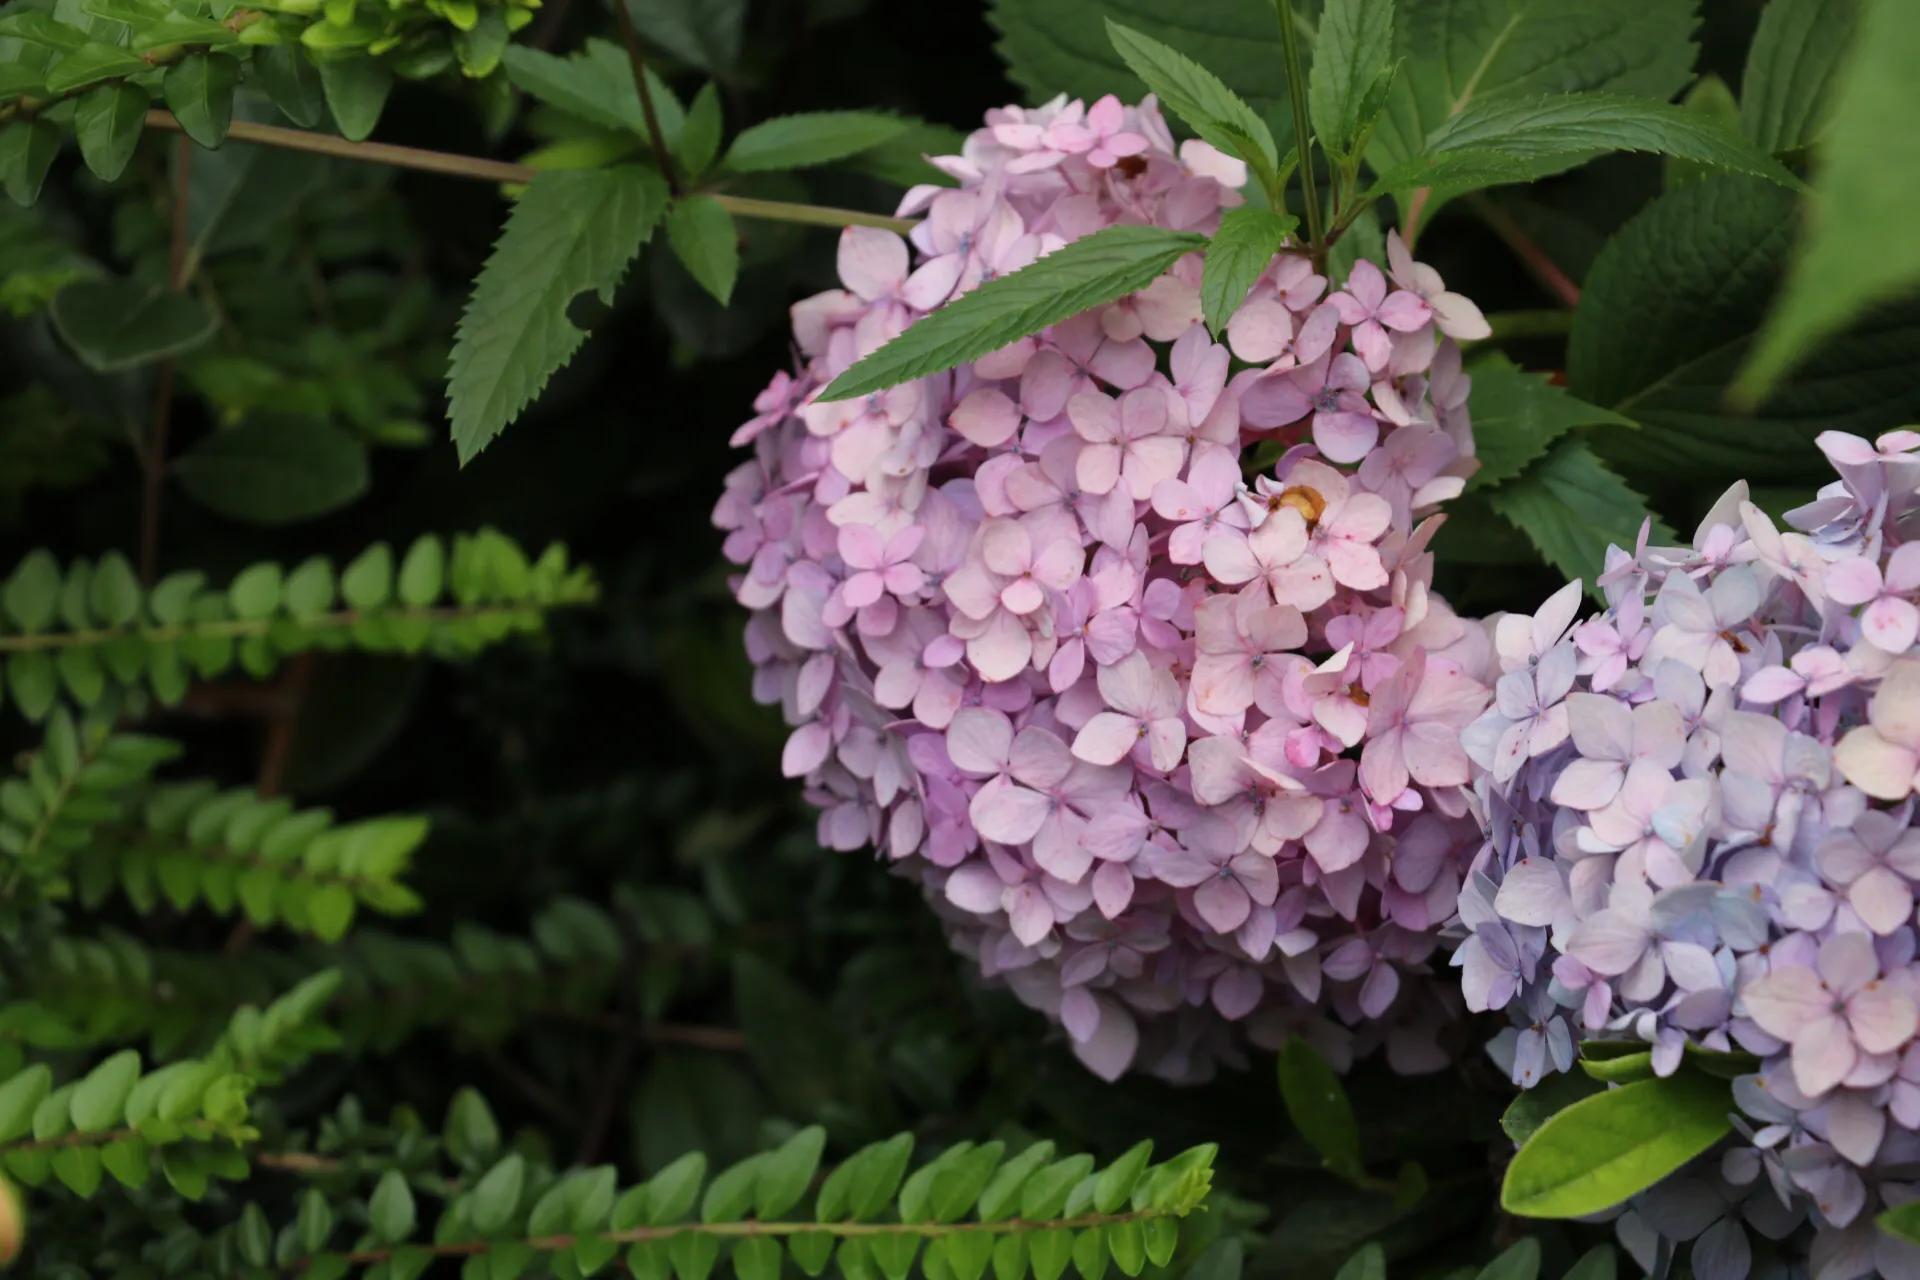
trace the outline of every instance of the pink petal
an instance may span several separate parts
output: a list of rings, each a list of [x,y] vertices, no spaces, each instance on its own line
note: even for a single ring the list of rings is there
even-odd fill
[[[1807,1029],[1831,1017],[1832,998],[1816,973],[1804,966],[1782,965],[1747,986],[1740,995],[1747,1014],[1764,1031],[1782,1040],[1792,1041]]]
[[[1519,924],[1537,927],[1548,927],[1571,905],[1566,886],[1557,864],[1551,858],[1525,858],[1506,873],[1494,902],[1495,908],[1502,917]]]
[[[976,829],[986,838],[1004,844],[1022,844],[1034,837],[1051,808],[1052,802],[1048,797],[1012,783],[1002,776],[993,779],[975,795],[969,806],[969,815]]]
[[[948,754],[955,766],[965,772],[985,776],[1000,772],[1006,765],[1014,734],[1011,723],[1001,712],[981,707],[969,707],[956,712],[946,731],[945,742]]]
[[[1378,440],[1380,423],[1369,414],[1341,411],[1318,413],[1314,416],[1312,430],[1314,443],[1329,460],[1341,463],[1355,463],[1364,458]]]
[[[1193,899],[1194,907],[1203,920],[1218,933],[1225,934],[1237,929],[1251,913],[1251,902],[1245,889],[1233,877],[1215,876],[1205,881],[1194,890]]]
[[[1875,980],[1857,993],[1847,1002],[1847,1021],[1859,1046],[1870,1053],[1891,1053],[1912,1040],[1920,1023],[1912,998],[1888,983]]]
[[[1844,1022],[1836,1016],[1826,1016],[1806,1026],[1801,1036],[1794,1041],[1791,1058],[1796,1085],[1808,1096],[1815,1097],[1833,1088],[1852,1070],[1857,1061],[1857,1050]]]
[[[1634,967],[1645,953],[1649,938],[1645,926],[1616,910],[1608,909],[1596,913],[1576,925],[1569,936],[1566,951],[1595,972],[1610,977],[1621,975]]]
[[[1140,723],[1135,718],[1115,712],[1103,712],[1096,715],[1083,726],[1076,737],[1072,749],[1072,754],[1095,765],[1113,765],[1124,759],[1140,739]]]
[[[894,291],[907,278],[909,263],[907,244],[899,235],[875,228],[848,227],[842,231],[838,253],[838,269],[842,282],[857,295],[868,301],[877,300]]]
[[[1021,416],[1018,408],[1008,396],[995,388],[983,387],[970,392],[954,409],[948,419],[948,425],[971,442],[986,448],[996,447],[1011,438],[1020,425]]]

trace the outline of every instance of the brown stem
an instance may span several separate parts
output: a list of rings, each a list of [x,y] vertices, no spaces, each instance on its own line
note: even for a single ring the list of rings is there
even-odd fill
[[[522,185],[532,182],[541,171],[523,164],[384,143],[354,142],[336,136],[237,120],[230,125],[229,139],[351,160],[494,183]],[[748,198],[710,191],[711,198],[737,217],[808,225],[877,227],[905,234],[916,225],[912,220],[834,207]],[[146,127],[180,132],[179,122],[166,110],[152,110],[146,115]]]
[[[635,28],[625,0],[608,0],[614,13],[629,60],[656,162],[670,189],[676,196],[680,191],[678,178],[655,107],[646,72],[646,65]]]
[[[151,585],[156,575],[166,461],[174,395],[175,361],[170,355],[158,367],[147,446],[143,458],[143,487],[139,552],[140,577],[144,584]],[[187,216],[193,147],[184,133],[177,140],[174,155],[174,176],[170,204],[169,288],[175,293],[183,291],[187,281],[188,233]]]
[[[1476,194],[1468,197],[1469,204],[1486,225],[1504,242],[1541,286],[1567,308],[1577,308],[1581,295],[1581,289],[1524,230],[1494,202],[1482,195]]]

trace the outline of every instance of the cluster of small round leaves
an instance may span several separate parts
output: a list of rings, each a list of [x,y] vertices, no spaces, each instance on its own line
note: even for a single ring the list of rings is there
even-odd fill
[[[1475,467],[1457,340],[1486,335],[1481,313],[1403,249],[1329,281],[1303,253],[1284,248],[1251,281],[1218,342],[1203,323],[1200,258],[1189,253],[1143,289],[951,370],[847,401],[820,396],[839,374],[948,300],[1105,228],[1129,224],[1206,233],[1240,202],[1245,166],[1199,141],[1176,146],[1152,101],[1130,108],[1111,98],[991,111],[959,155],[934,158],[960,185],[910,191],[900,212],[922,217],[908,239],[857,227],[843,233],[838,264],[843,285],[792,309],[800,368],[776,375],[734,441],[752,449],[718,505],[762,700],[779,703],[794,729],[782,763],[821,810],[820,841],[842,851],[871,846],[923,885],[962,950],[1064,1026],[1080,1059],[1109,1079],[1132,1067],[1189,1080],[1242,1053],[1238,1024],[1264,1045],[1304,1030],[1337,1062],[1383,1042],[1401,1070],[1434,1069],[1445,998],[1413,996],[1473,844],[1459,734],[1487,702],[1488,645],[1429,590],[1434,512]]]
[[[358,1266],[388,1267],[390,1274],[417,1275],[437,1258],[463,1258],[487,1272],[585,1278],[623,1263],[626,1273],[649,1280],[708,1280],[723,1268],[744,1280],[776,1280],[788,1261],[811,1278],[834,1266],[845,1280],[903,1280],[915,1271],[938,1280],[979,1280],[990,1269],[1003,1280],[1058,1280],[1071,1265],[1084,1280],[1100,1280],[1110,1266],[1127,1277],[1168,1274],[1197,1244],[1182,1222],[1207,1202],[1215,1149],[1202,1145],[1155,1165],[1150,1141],[1140,1143],[1103,1168],[1091,1155],[1059,1156],[1050,1141],[1010,1153],[1005,1143],[956,1143],[915,1167],[913,1135],[904,1133],[870,1144],[823,1173],[824,1129],[804,1128],[779,1145],[709,1175],[709,1160],[699,1152],[683,1155],[640,1184],[622,1188],[612,1165],[557,1172],[521,1149],[502,1150],[498,1129],[479,1095],[462,1090],[448,1116],[444,1147],[462,1172],[453,1180],[418,1166],[385,1170],[366,1199],[363,1232],[341,1241],[331,1215],[309,1207],[279,1235],[275,1260],[329,1278]],[[443,1203],[432,1221],[420,1201],[429,1196]]]
[[[399,558],[386,543],[375,544],[343,568],[316,556],[290,569],[271,562],[252,565],[220,589],[196,571],[176,573],[145,590],[120,554],[63,566],[44,549],[27,555],[0,587],[0,668],[14,706],[32,720],[44,718],[63,695],[83,707],[146,690],[169,706],[185,696],[191,679],[212,679],[236,668],[256,678],[271,674],[285,657],[314,650],[355,650],[465,658],[511,635],[539,632],[550,609],[589,603],[597,596],[590,573],[570,566],[565,549],[556,544],[532,560],[510,539],[490,529],[445,542],[435,534],[419,538]]]
[[[1649,1258],[1659,1237],[1692,1242],[1691,1271],[1705,1280],[1739,1280],[1754,1253],[1751,1234],[1811,1247],[1819,1275],[1920,1274],[1920,1249],[1875,1229],[1875,1211],[1914,1198],[1909,1169],[1920,1152],[1920,969],[1914,886],[1920,879],[1920,836],[1913,823],[1920,772],[1920,552],[1909,539],[1920,479],[1920,432],[1894,431],[1873,442],[1832,431],[1817,440],[1840,477],[1778,527],[1737,484],[1707,515],[1689,546],[1612,549],[1601,582],[1608,608],[1577,624],[1578,583],[1533,613],[1492,623],[1501,669],[1495,705],[1465,733],[1489,835],[1459,902],[1464,940],[1455,954],[1469,1008],[1507,1011],[1513,1022],[1491,1049],[1523,1087],[1572,1064],[1579,1040],[1631,1041],[1658,1076],[1670,1076],[1698,1053],[1749,1055],[1757,1069],[1734,1080],[1738,1139],[1642,1197],[1621,1223],[1622,1240]]]

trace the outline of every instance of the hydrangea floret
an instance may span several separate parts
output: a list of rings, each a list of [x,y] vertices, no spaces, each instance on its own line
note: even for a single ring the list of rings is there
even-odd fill
[[[1430,590],[1436,510],[1474,468],[1458,340],[1487,334],[1481,314],[1396,242],[1387,268],[1364,261],[1333,282],[1296,250],[1276,255],[1218,342],[1202,323],[1199,255],[1188,255],[1148,287],[948,372],[841,403],[818,398],[829,382],[933,308],[1089,233],[1121,223],[1210,232],[1240,199],[1245,166],[1197,140],[1176,145],[1156,105],[1107,99],[992,110],[959,154],[932,161],[959,184],[913,189],[900,212],[921,219],[908,238],[857,227],[842,233],[838,288],[793,307],[798,369],[776,374],[734,440],[753,453],[731,476],[715,513],[748,622],[756,692],[794,726],[782,762],[819,810],[822,843],[847,852],[868,847],[923,886],[959,948],[1064,1027],[1080,1059],[1107,1079],[1133,1068],[1184,1080],[1242,1054],[1240,1026],[1265,1045],[1302,1031],[1338,1064],[1380,1044],[1401,1070],[1432,1069],[1450,1000],[1425,972],[1477,841],[1460,733],[1487,704],[1491,646]]]
[[[1758,1068],[1736,1079],[1737,1137],[1635,1202],[1619,1230],[1646,1262],[1660,1238],[1692,1242],[1691,1272],[1705,1280],[1739,1280],[1765,1240],[1784,1240],[1821,1278],[1920,1274],[1920,1252],[1873,1228],[1877,1210],[1920,1196],[1920,986],[1913,886],[1920,875],[1914,796],[1920,784],[1920,651],[1915,651],[1920,542],[1909,542],[1920,479],[1920,433],[1899,430],[1872,442],[1834,431],[1817,440],[1840,477],[1777,526],[1737,484],[1711,511],[1688,546],[1609,550],[1603,613],[1576,624],[1581,587],[1573,583],[1532,614],[1492,623],[1499,668],[1494,702],[1465,735],[1490,836],[1460,896],[1458,965],[1469,1008],[1506,1011],[1513,1024],[1492,1043],[1493,1055],[1522,1087],[1572,1066],[1580,1040],[1640,1040],[1663,1077],[1698,1050],[1750,1055]]]

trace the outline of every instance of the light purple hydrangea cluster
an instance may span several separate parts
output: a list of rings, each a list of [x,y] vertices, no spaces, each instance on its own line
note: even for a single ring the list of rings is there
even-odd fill
[[[1810,1257],[1815,1276],[1920,1275],[1920,1252],[1874,1229],[1878,1209],[1920,1197],[1920,978],[1914,897],[1920,866],[1914,795],[1920,783],[1920,540],[1920,433],[1897,430],[1872,441],[1830,431],[1817,441],[1841,477],[1777,527],[1736,485],[1707,516],[1689,547],[1612,549],[1602,578],[1608,609],[1575,626],[1580,585],[1561,590],[1534,615],[1496,621],[1496,702],[1466,733],[1490,835],[1458,900],[1465,941],[1454,954],[1470,1009],[1508,1011],[1513,1023],[1491,1050],[1523,1087],[1571,1066],[1580,1039],[1631,1039],[1647,1045],[1657,1074],[1671,1075],[1693,1049],[1754,1055],[1758,1069],[1737,1079],[1738,1139],[1637,1201],[1619,1229],[1648,1258],[1657,1239],[1691,1241],[1691,1271],[1704,1280],[1739,1280],[1755,1263],[1754,1233]]]
[[[756,692],[794,725],[783,766],[821,810],[820,840],[841,851],[870,846],[923,885],[962,950],[1064,1026],[1081,1060],[1107,1079],[1133,1068],[1190,1080],[1239,1055],[1235,1023],[1266,1045],[1304,1031],[1338,1064],[1380,1044],[1402,1070],[1432,1069],[1450,997],[1424,972],[1477,841],[1460,733],[1487,704],[1491,646],[1429,590],[1435,506],[1458,492],[1474,464],[1457,339],[1486,335],[1481,314],[1394,240],[1388,272],[1367,261],[1332,283],[1297,252],[1276,256],[1218,344],[1201,322],[1199,255],[1189,255],[1147,288],[952,371],[843,403],[817,398],[830,380],[946,300],[1098,229],[1126,222],[1209,232],[1239,199],[1245,166],[1199,141],[1176,145],[1153,101],[1129,108],[1112,99],[993,110],[959,155],[933,161],[960,185],[912,190],[900,212],[922,217],[909,238],[858,227],[842,233],[838,288],[794,306],[798,372],[776,374],[734,442],[752,449],[715,509],[748,623]]]

